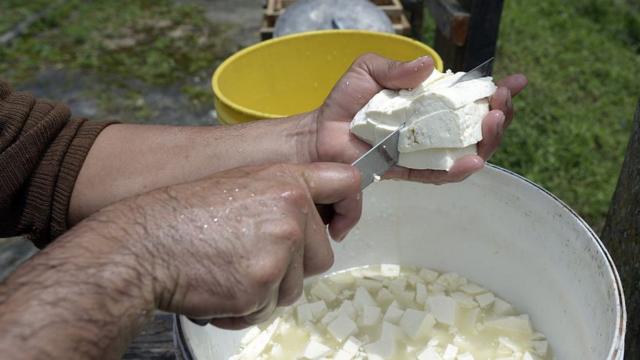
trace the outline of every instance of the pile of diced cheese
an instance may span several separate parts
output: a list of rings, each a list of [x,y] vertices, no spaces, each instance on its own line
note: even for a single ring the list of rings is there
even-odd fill
[[[464,73],[441,72],[434,70],[430,77],[414,89],[397,91],[386,89],[379,92],[357,113],[351,123],[351,132],[361,139],[373,145],[379,142],[404,123],[404,128],[400,133],[398,148],[400,152],[398,164],[407,168],[449,170],[457,158],[476,153],[476,145],[482,138],[482,120],[489,110],[488,98],[495,93],[496,87],[491,77],[487,77],[455,83]]]
[[[513,307],[487,290],[454,273],[440,274],[434,271],[390,264],[350,269],[321,278],[307,285],[301,299],[295,305],[279,311],[269,322],[251,328],[242,340],[242,350],[232,359],[330,359],[341,360],[364,359],[472,360],[486,359],[513,360],[552,359],[544,335],[533,331],[528,315],[518,315]]]

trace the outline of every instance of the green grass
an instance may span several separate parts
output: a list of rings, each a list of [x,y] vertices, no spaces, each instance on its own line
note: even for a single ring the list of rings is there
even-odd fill
[[[505,2],[501,26],[495,75],[497,79],[511,73],[522,72],[528,76],[531,85],[514,101],[518,112],[514,122],[507,133],[501,148],[492,160],[496,164],[520,173],[545,187],[573,207],[597,230],[602,226],[617,179],[629,136],[631,122],[636,103],[640,97],[640,58],[639,54],[640,16],[637,7],[630,2],[591,0],[553,0],[537,1],[511,0]]]
[[[100,74],[120,76],[127,81],[134,79],[153,84],[169,84],[204,70],[211,71],[218,54],[226,51],[220,35],[222,29],[205,20],[201,10],[194,6],[176,5],[170,0],[106,1],[92,1],[70,0],[64,2],[47,16],[30,28],[29,32],[6,47],[0,48],[0,73],[4,78],[16,83],[27,79],[46,67],[88,70]],[[9,29],[8,19],[16,23],[38,7],[31,2],[8,0],[7,4],[1,5],[14,17],[1,16],[0,29]]]

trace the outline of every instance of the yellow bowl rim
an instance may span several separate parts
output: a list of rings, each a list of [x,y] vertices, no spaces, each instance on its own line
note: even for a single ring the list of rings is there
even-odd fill
[[[421,42],[405,36],[389,33],[360,30],[342,30],[331,29],[327,30],[320,30],[297,33],[267,40],[247,47],[235,53],[223,61],[215,70],[211,80],[211,83],[214,94],[220,101],[220,102],[238,112],[243,113],[261,119],[271,119],[284,117],[287,115],[271,114],[249,109],[236,104],[220,93],[218,82],[220,75],[227,66],[235,59],[240,57],[249,52],[262,47],[268,46],[276,42],[286,41],[293,38],[302,37],[315,36],[328,33],[355,34],[362,34],[393,38],[416,43],[420,46],[429,49],[433,54],[434,68],[443,71],[443,62],[439,54],[431,47]]]

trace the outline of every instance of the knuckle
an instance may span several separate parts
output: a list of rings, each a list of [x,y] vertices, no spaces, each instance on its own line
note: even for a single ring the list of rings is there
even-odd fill
[[[292,185],[285,188],[281,193],[281,197],[283,201],[287,204],[292,206],[296,208],[300,208],[304,206],[309,200],[309,196],[306,190],[302,186]]]
[[[379,56],[371,52],[367,53],[363,54],[356,59],[354,63],[354,67],[363,67],[361,66],[367,67],[371,62],[376,60]]]
[[[278,241],[286,243],[292,245],[302,242],[304,236],[304,232],[301,226],[294,220],[286,218],[278,222],[277,226],[273,230],[272,236]]]
[[[288,262],[281,259],[281,256],[266,256],[259,261],[259,265],[256,267],[253,279],[258,286],[268,286],[279,282],[282,278],[286,269],[285,267]]]

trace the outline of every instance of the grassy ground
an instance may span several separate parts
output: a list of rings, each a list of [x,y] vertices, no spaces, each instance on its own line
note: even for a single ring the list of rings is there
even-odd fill
[[[601,228],[616,183],[629,135],[631,121],[636,103],[640,97],[640,54],[640,18],[639,7],[631,2],[591,0],[551,0],[539,1],[511,0],[505,2],[499,41],[498,58],[495,68],[497,78],[513,72],[523,72],[530,78],[530,86],[515,101],[518,112],[516,120],[508,132],[502,147],[493,159],[494,163],[520,173],[546,187],[579,212],[596,229]]]
[[[0,7],[0,33],[4,32],[36,10],[50,7],[54,10],[30,28],[29,33],[20,37],[9,46],[0,48],[0,73],[6,79],[15,84],[25,81],[45,68],[77,70],[109,77],[109,83],[125,87],[133,81],[138,81],[153,85],[169,85],[199,74],[207,76],[218,61],[228,55],[227,45],[221,35],[221,26],[208,22],[198,7],[189,5],[177,5],[171,0],[107,1],[94,1],[70,0],[57,2],[6,0]],[[182,90],[195,101],[211,101],[211,94],[208,89],[185,86]]]
[[[556,194],[581,214],[597,229],[602,225],[623,157],[635,104],[640,94],[637,76],[640,72],[640,20],[638,0],[546,0],[542,1],[510,0],[505,2],[496,68],[497,77],[513,72],[524,72],[530,79],[531,85],[516,101],[518,116],[494,162],[531,178]],[[108,110],[134,114],[136,118],[153,119],[159,115],[153,112],[154,105],[143,102],[145,91],[172,85],[202,108],[211,106],[211,95],[206,79],[218,62],[234,48],[224,40],[225,24],[213,24],[204,17],[202,9],[187,2],[166,0],[114,1],[98,0],[36,1],[0,0],[0,34],[39,9],[54,4],[52,12],[9,46],[0,47],[0,76],[18,86],[47,69],[78,71],[106,83],[86,96],[110,102]],[[189,81],[200,76],[200,82]],[[429,38],[432,33],[430,29],[425,32]]]

